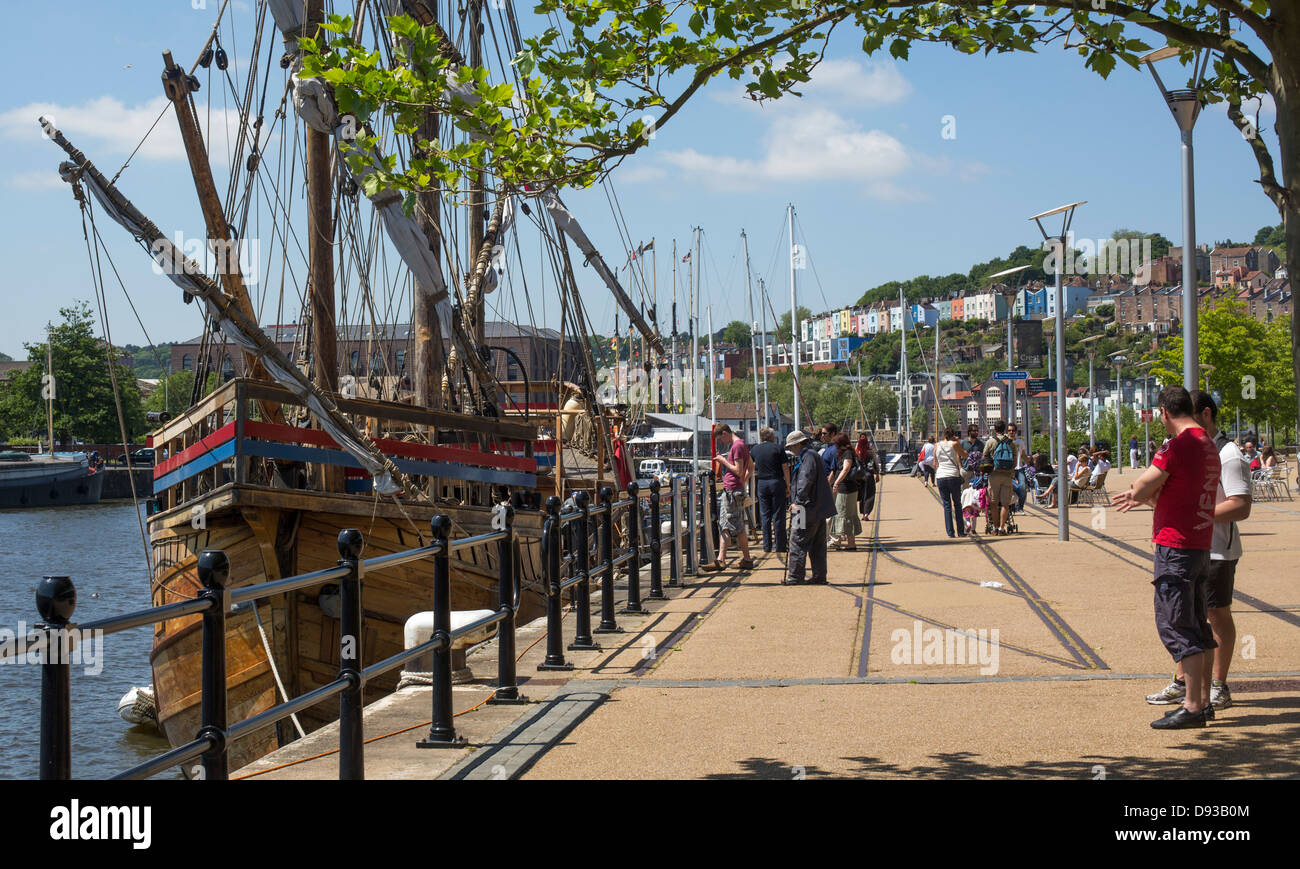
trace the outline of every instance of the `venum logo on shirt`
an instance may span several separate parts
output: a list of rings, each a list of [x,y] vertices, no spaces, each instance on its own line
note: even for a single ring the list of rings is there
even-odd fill
[[[129,840],[135,850],[149,849],[151,843],[151,806],[82,806],[78,800],[72,799],[69,806],[55,806],[51,811],[50,837],[54,840]]]

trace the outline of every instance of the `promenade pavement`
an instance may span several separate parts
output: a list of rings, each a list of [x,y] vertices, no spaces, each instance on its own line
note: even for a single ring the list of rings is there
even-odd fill
[[[768,555],[751,571],[700,575],[662,601],[648,601],[649,616],[619,616],[625,634],[597,635],[601,652],[567,652],[572,672],[538,671],[545,627],[535,623],[520,633],[520,685],[535,702],[525,706],[482,706],[455,718],[469,748],[421,752],[413,745],[424,729],[383,736],[429,720],[430,690],[409,688],[373,705],[366,714],[368,778],[813,778],[826,776],[1072,778],[1290,777],[1300,773],[1300,593],[1296,563],[1300,502],[1259,503],[1242,530],[1246,551],[1239,568],[1234,609],[1238,633],[1230,680],[1235,704],[1203,729],[1161,732],[1147,726],[1168,709],[1144,703],[1171,675],[1171,663],[1156,635],[1152,613],[1150,509],[1121,514],[1109,508],[1071,507],[1071,541],[1058,541],[1055,514],[1030,506],[1016,536],[949,540],[936,495],[913,478],[889,477],[855,553],[831,552],[828,586],[782,586],[782,562]],[[330,726],[236,773],[264,778],[333,778],[337,757],[308,758],[338,745]],[[495,671],[495,643],[470,657],[479,681],[455,691],[455,708],[468,710],[489,696]]]

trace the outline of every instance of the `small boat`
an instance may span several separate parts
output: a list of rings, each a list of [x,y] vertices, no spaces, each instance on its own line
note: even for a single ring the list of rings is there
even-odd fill
[[[156,699],[152,686],[145,687],[133,686],[120,700],[117,707],[118,715],[128,724],[148,726],[156,729],[160,729],[158,720]]]
[[[18,451],[0,451],[0,507],[36,507],[93,504],[99,503],[104,477],[90,466],[89,460],[85,453],[61,453],[32,455]]]

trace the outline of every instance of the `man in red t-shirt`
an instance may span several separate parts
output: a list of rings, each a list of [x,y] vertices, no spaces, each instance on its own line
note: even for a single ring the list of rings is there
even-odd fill
[[[1211,677],[1213,650],[1216,646],[1209,624],[1201,580],[1209,565],[1220,464],[1217,447],[1194,417],[1190,394],[1181,386],[1166,386],[1159,395],[1160,418],[1171,438],[1129,490],[1114,495],[1111,504],[1123,513],[1142,503],[1153,503],[1155,614],[1159,636],[1176,663],[1180,661],[1186,675],[1187,693],[1183,705],[1150,725],[1157,730],[1204,727],[1211,712],[1204,707],[1202,687]]]

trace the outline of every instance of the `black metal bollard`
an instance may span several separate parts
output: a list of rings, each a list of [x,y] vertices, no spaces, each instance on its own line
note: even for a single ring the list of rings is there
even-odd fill
[[[226,781],[229,775],[227,734],[228,724],[225,627],[226,617],[230,607],[228,594],[225,589],[229,576],[229,559],[222,550],[204,550],[198,559],[197,573],[204,590],[198,596],[211,602],[202,615],[201,704],[201,726],[197,736],[208,737],[213,745],[201,755],[202,779]]]
[[[440,547],[434,557],[433,609],[434,613],[434,638],[442,638],[442,644],[433,650],[432,671],[432,721],[428,736],[415,744],[420,748],[462,747],[466,740],[457,736],[454,728],[452,707],[450,613],[450,540],[451,519],[445,515],[436,515],[431,520],[432,539]]]
[[[661,570],[662,550],[660,487],[659,480],[655,479],[650,482],[650,538],[649,542],[650,564],[650,577],[648,598],[658,600],[667,599],[663,589]]]
[[[354,528],[340,531],[336,541],[340,558],[339,564],[348,568],[350,572],[340,581],[340,645],[339,678],[347,680],[348,686],[340,696],[339,737],[339,780],[364,780],[363,698],[360,673],[362,656],[361,560],[364,541],[362,533]]]
[[[613,514],[614,490],[607,486],[601,489],[601,500],[602,520],[599,535],[600,556],[602,567],[602,587],[601,620],[595,633],[622,633],[623,629],[618,626],[615,615],[615,571],[613,563]]]
[[[630,555],[628,566],[628,596],[626,605],[622,612],[629,614],[644,614],[648,612],[642,604],[640,590],[640,516],[638,492],[639,488],[637,482],[633,481],[627,485],[626,491],[631,499],[628,515],[628,544]]]
[[[697,558],[698,552],[695,542],[698,528],[697,513],[698,494],[697,475],[693,474],[686,478],[688,494],[686,506],[687,526],[687,533],[683,544],[686,561],[686,571],[688,575],[695,576],[699,573],[699,564]]]
[[[42,658],[40,776],[41,780],[68,780],[71,776],[71,734],[70,667],[67,642],[69,621],[75,610],[76,592],[73,582],[66,576],[45,576],[36,588],[36,607],[44,623],[35,627],[45,630],[46,643]]]
[[[560,499],[556,496],[549,496],[545,505],[547,517],[542,534],[542,552],[545,565],[547,588],[547,651],[544,661],[538,665],[538,670],[572,670],[572,664],[566,662],[563,653],[562,603],[560,590],[562,557],[561,548],[561,525],[559,517]]]
[[[581,513],[580,519],[575,520],[576,528],[573,535],[575,567],[582,573],[582,580],[575,585],[576,599],[575,640],[567,647],[571,650],[598,650],[602,647],[593,640],[591,627],[590,584],[590,507],[588,494],[584,491],[579,491],[574,494],[575,504]]]
[[[528,698],[519,694],[516,675],[515,648],[515,611],[518,580],[515,570],[515,542],[513,529],[514,509],[510,504],[499,504],[494,508],[493,529],[504,531],[505,535],[498,543],[499,587],[499,600],[498,611],[504,616],[498,627],[498,686],[488,703],[500,705],[512,705],[528,703]]]
[[[680,480],[679,476],[673,476],[670,485],[670,504],[669,515],[672,531],[670,538],[670,564],[669,587],[681,587],[681,541],[680,537],[681,521],[680,501],[681,493]]]

